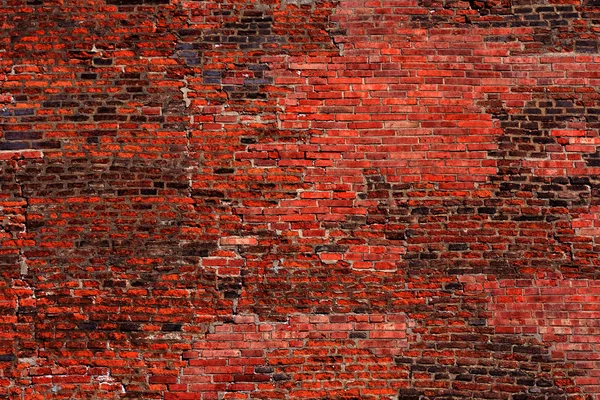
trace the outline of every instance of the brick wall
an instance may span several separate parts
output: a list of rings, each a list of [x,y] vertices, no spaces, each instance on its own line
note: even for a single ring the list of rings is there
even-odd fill
[[[441,399],[600,400],[600,217],[600,4],[585,0],[339,0],[219,0],[1,0],[0,11],[0,397],[10,399]]]

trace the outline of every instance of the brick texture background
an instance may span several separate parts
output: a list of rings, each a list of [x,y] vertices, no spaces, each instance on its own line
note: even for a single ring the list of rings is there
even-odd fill
[[[600,400],[600,3],[591,0],[45,0],[0,0],[0,399],[397,399]]]

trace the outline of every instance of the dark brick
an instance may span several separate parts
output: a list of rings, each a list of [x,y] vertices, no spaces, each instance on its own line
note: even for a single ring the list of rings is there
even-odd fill
[[[92,61],[94,65],[99,66],[109,66],[113,64],[113,59],[95,57]],[[126,2],[133,1],[131,2],[136,2],[139,0],[114,0],[121,4],[125,4],[122,2]]]
[[[365,332],[352,332],[349,334],[349,338],[352,339],[366,339],[367,337],[367,333]]]
[[[270,366],[256,366],[255,368],[254,366],[255,373],[260,374],[268,374],[273,372],[274,370],[274,368]]]
[[[16,360],[16,358],[14,354],[0,354],[0,362],[10,362]]]
[[[167,324],[163,324],[161,328],[162,331],[171,332],[181,331],[183,326],[182,324],[172,323],[165,323]]]
[[[218,168],[214,170],[215,175],[216,174],[232,174],[236,171],[232,168]]]
[[[84,322],[79,324],[79,329],[86,331],[92,331],[97,329],[97,323],[95,322]]]
[[[43,136],[43,132],[22,131],[10,132],[12,131],[8,131],[4,133],[4,138],[7,140],[38,140],[42,138]]]
[[[120,323],[119,326],[120,330],[124,332],[129,332],[138,331],[142,328],[141,327],[139,323],[127,322],[123,322],[125,323]]]
[[[36,141],[32,142],[31,147],[35,149],[57,149],[61,147],[61,143],[58,141]]]
[[[10,142],[0,142],[0,150],[20,150],[27,149],[31,148],[31,144],[28,142],[16,141],[12,141]]]
[[[291,378],[289,375],[281,373],[277,373],[272,375],[274,381],[287,381],[291,379]]]
[[[35,114],[35,110],[30,108],[17,108],[12,110],[14,116],[26,116],[33,115]]]

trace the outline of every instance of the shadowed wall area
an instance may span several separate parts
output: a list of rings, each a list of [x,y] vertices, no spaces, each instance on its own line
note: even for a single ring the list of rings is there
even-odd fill
[[[72,0],[0,0],[0,399],[396,399],[600,400],[600,3],[584,0],[433,1],[429,0]]]

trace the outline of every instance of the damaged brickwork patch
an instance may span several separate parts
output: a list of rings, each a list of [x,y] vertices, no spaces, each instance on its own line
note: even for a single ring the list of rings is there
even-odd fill
[[[597,368],[598,360],[593,349],[599,338],[596,318],[598,310],[596,299],[598,294],[597,282],[590,280],[568,279],[556,274],[543,279],[523,280],[515,287],[515,282],[510,280],[500,280],[486,286],[492,300],[490,324],[497,334],[526,338],[542,348],[518,345],[512,351],[522,353],[538,354],[537,358],[545,358],[560,363],[560,368],[570,371],[561,378],[557,378],[554,382],[562,385],[569,380],[591,398],[597,394],[600,387],[594,372]],[[536,382],[537,387],[552,386],[546,378],[544,382]]]
[[[394,393],[386,389],[389,379],[405,379],[405,371],[393,362],[393,357],[401,352],[407,344],[407,319],[403,314],[321,315],[291,314],[286,322],[260,322],[258,315],[236,315],[232,320],[211,324],[205,337],[192,345],[192,349],[183,353],[183,359],[188,361],[179,378],[190,393],[219,393],[223,395],[238,393],[242,396],[249,392],[256,396],[268,396],[278,393],[286,397],[311,397],[325,395],[335,398],[361,397],[370,393]],[[321,388],[298,388],[295,383],[312,376],[316,381],[337,382],[349,379],[358,381],[368,380],[368,389],[357,384],[357,388],[332,387],[325,391]],[[332,347],[336,348],[333,352],[328,349]]]

